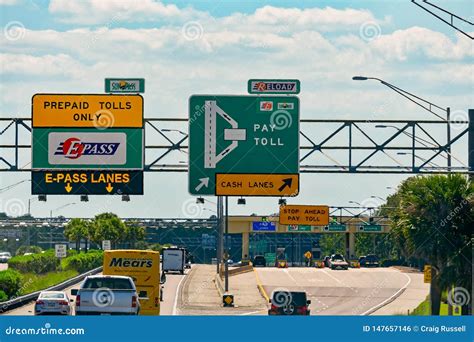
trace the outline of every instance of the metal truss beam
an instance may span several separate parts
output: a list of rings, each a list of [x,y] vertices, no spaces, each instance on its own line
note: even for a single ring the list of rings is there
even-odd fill
[[[463,138],[467,137],[473,126],[469,121],[363,120],[320,120],[302,119],[300,127],[301,142],[300,147],[300,173],[368,173],[415,174],[419,173],[430,174],[458,173],[473,174],[474,170],[468,166],[468,143]],[[182,160],[183,154],[188,154],[187,118],[147,118],[145,122],[145,172],[188,172],[187,156]],[[31,118],[0,118],[0,171],[31,171],[31,136],[25,137],[31,133]],[[453,161],[452,166],[448,162],[448,158]],[[400,158],[406,155],[410,158]]]

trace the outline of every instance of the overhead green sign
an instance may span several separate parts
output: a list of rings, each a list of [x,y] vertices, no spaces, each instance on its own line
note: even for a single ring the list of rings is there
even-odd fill
[[[382,231],[382,227],[381,225],[373,224],[366,224],[368,225],[363,225],[359,226],[359,231],[368,232],[380,232]]]
[[[346,232],[347,230],[347,229],[346,225],[342,224],[336,224],[332,223],[326,226],[325,226],[323,230],[325,231],[332,232]]]
[[[143,128],[118,128],[110,129],[88,128],[35,128],[32,132],[32,169],[38,170],[65,169],[113,169],[117,170],[130,169],[143,169],[144,153]]]
[[[312,230],[312,226],[310,225],[288,225],[287,227],[287,231],[290,232],[311,232]]]
[[[216,188],[216,174],[299,174],[299,98],[292,96],[250,96],[208,95],[192,95],[189,101],[189,176],[188,188],[190,193],[194,195],[214,195]],[[247,188],[260,187],[275,188],[285,190],[285,184],[276,184],[269,181],[246,184]],[[239,184],[220,184],[220,188],[231,187]]]
[[[105,93],[145,93],[145,78],[105,78]]]

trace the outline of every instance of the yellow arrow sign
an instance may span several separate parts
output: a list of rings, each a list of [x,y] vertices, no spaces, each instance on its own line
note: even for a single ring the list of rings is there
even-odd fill
[[[72,185],[71,187],[70,183],[67,183],[66,187],[65,185],[65,190],[69,193],[72,189]]]
[[[299,189],[299,174],[216,174],[216,195],[229,196],[297,196]]]
[[[109,191],[109,193],[113,190],[113,186],[109,183],[108,182],[106,189],[108,193]]]

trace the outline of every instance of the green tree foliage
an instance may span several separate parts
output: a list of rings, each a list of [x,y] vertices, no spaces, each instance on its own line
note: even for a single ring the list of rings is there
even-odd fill
[[[92,232],[91,236],[93,241],[100,245],[103,240],[110,240],[114,244],[125,238],[126,234],[126,227],[124,223],[116,214],[110,213],[101,213],[103,214],[96,215],[92,222]]]
[[[31,253],[35,254],[40,253],[42,252],[42,248],[38,246],[31,246],[23,245],[18,248],[15,254],[16,255],[23,255],[26,253]]]
[[[145,237],[145,228],[141,226],[139,226],[137,222],[127,222],[125,225],[125,234],[124,234],[122,239],[120,239],[124,242],[127,242],[131,245],[129,246],[135,248],[136,244],[136,242],[141,241],[143,241]]]
[[[320,241],[321,252],[323,256],[338,253],[345,255],[345,235],[336,233],[322,234]]]
[[[7,297],[11,297],[17,294],[20,289],[21,285],[21,275],[17,270],[9,269],[4,271],[0,271],[0,292],[4,292]]]
[[[89,224],[86,220],[78,218],[74,218],[68,222],[65,228],[64,233],[65,237],[70,241],[76,243],[76,250],[79,251],[80,243],[83,238],[87,238],[88,234]]]
[[[471,268],[472,256],[472,249],[473,201],[474,187],[467,177],[460,175],[451,175],[447,176],[435,175],[426,177],[418,176],[407,179],[402,183],[394,200],[397,208],[388,212],[392,221],[392,239],[403,254],[407,257],[415,257],[423,259],[426,263],[432,265],[435,271],[432,278],[431,291],[431,300],[432,314],[438,315],[442,290],[449,290],[452,286],[463,287],[472,293],[472,272]]]

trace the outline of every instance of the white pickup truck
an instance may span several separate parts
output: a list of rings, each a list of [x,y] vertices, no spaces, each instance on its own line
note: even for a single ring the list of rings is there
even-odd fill
[[[140,310],[140,306],[139,299],[135,285],[131,277],[125,276],[118,276],[96,275],[86,277],[83,282],[80,288],[71,290],[71,295],[76,296],[75,307],[75,315],[137,315]]]

